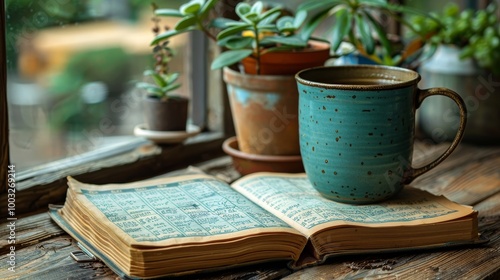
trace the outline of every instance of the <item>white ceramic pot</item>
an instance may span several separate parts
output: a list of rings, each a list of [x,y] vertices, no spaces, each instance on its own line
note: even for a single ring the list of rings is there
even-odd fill
[[[420,88],[443,87],[451,89],[459,93],[466,103],[468,114],[468,119],[465,134],[463,141],[484,144],[500,144],[500,76],[495,76],[489,72],[478,68],[472,59],[459,59],[460,48],[449,45],[441,45],[432,58],[422,64],[419,70],[422,77]],[[418,113],[418,123],[423,133],[435,142],[451,141],[455,135],[459,124],[459,112],[455,105],[449,98],[437,96],[429,98],[423,102]]]

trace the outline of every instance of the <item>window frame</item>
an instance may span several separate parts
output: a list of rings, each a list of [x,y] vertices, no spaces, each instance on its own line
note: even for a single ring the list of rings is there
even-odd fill
[[[83,181],[96,184],[115,183],[145,179],[216,157],[224,155],[221,148],[223,141],[234,133],[225,86],[221,86],[221,96],[223,111],[214,131],[205,131],[196,137],[184,143],[173,145],[156,145],[148,141],[134,141],[124,145],[119,149],[96,154],[88,153],[50,163],[41,167],[16,173],[16,215],[33,211],[46,207],[50,204],[64,201],[67,187],[66,176],[72,176]],[[7,95],[6,40],[6,17],[5,0],[0,0],[0,19],[4,27],[0,32],[0,47],[2,66],[0,70],[0,76],[2,88],[0,95],[0,181],[0,200],[7,200],[7,180],[7,173],[10,162],[9,149],[9,128]],[[193,123],[204,128],[208,127],[208,112],[207,105],[209,96],[207,83],[212,79],[206,75],[211,75],[208,66],[206,51],[199,51],[200,47],[208,49],[209,45],[206,39],[200,34],[193,33],[190,39],[197,43],[192,45],[192,53],[196,55],[191,61],[191,79],[198,82],[193,84],[194,96],[198,96],[192,105],[193,113]],[[0,217],[7,216],[6,211],[1,211]],[[64,163],[73,162],[69,166]],[[224,85],[221,79],[220,84]]]
[[[5,193],[7,189],[7,177],[8,165],[10,164],[9,151],[9,131],[8,127],[9,123],[8,121],[7,94],[7,88],[6,84],[7,80],[6,70],[6,47],[5,49],[6,36],[5,25],[6,27],[5,14],[5,4],[4,0],[0,0],[0,17],[2,28],[0,31],[0,60],[2,64],[0,68],[0,83],[1,87],[0,92],[0,169],[0,194]]]

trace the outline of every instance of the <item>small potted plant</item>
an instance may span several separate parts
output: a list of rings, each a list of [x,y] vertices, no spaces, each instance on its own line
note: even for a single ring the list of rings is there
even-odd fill
[[[329,58],[328,43],[316,38],[312,40],[310,30],[304,31],[300,30],[307,16],[305,10],[293,15],[282,15],[282,9],[279,5],[266,10],[263,3],[258,1],[251,6],[243,2],[236,5],[236,12],[240,19],[239,21],[225,20],[222,32],[217,35],[218,44],[228,49],[212,62],[212,69],[217,69],[241,62],[244,68],[244,73],[264,75],[293,75],[303,69],[324,64],[325,60]]]
[[[313,0],[304,2],[298,6],[298,12],[315,12],[305,23],[305,30],[315,30],[329,18],[334,17],[335,21],[328,36],[331,40],[331,51],[347,64],[377,64],[409,67],[419,57],[423,45],[422,40],[418,37],[406,44],[394,34],[388,34],[377,16],[384,15],[395,20],[411,30],[413,28],[401,14],[419,14],[420,12],[402,5],[391,4],[386,0],[340,0],[336,1],[324,0]],[[349,46],[341,50],[341,46]]]
[[[267,5],[257,0],[252,6],[243,2],[236,4],[235,11],[240,20],[221,18],[209,19],[209,12],[218,0],[192,0],[176,9],[159,9],[156,15],[180,18],[173,30],[159,34],[153,41],[153,45],[178,34],[200,29],[223,48],[223,52],[212,62],[212,69],[223,69],[224,77],[227,87],[240,150],[245,153],[255,155],[295,156],[300,155],[298,131],[298,94],[294,74],[305,68],[323,65],[330,56],[328,43],[311,38],[312,30],[301,28],[307,16],[305,11],[293,15],[284,15],[282,7]],[[216,35],[210,34],[210,27],[221,31]],[[305,64],[299,64],[299,56],[304,56],[306,60]],[[282,55],[276,59],[273,57]]]
[[[421,37],[426,38],[426,56],[431,58],[423,62],[419,70],[422,76],[422,83],[424,87],[434,87],[438,86],[447,87],[460,93],[465,101],[469,111],[468,121],[464,137],[464,141],[479,143],[493,143],[498,144],[500,140],[500,127],[498,123],[500,119],[500,92],[497,88],[500,80],[500,24],[497,14],[497,6],[492,3],[485,9],[478,10],[466,9],[462,10],[455,4],[446,5],[442,11],[435,13],[430,17],[416,16],[411,19],[415,31],[419,33]],[[423,132],[437,142],[451,140],[458,127],[455,108],[445,100],[435,98],[423,103],[419,117],[419,125]]]
[[[308,14],[304,10],[294,15],[285,15],[282,6],[271,6],[258,1],[251,5],[244,2],[238,3],[234,9],[240,21],[224,18],[217,18],[207,23],[208,14],[218,0],[212,0],[204,1],[192,0],[176,9],[159,9],[156,15],[180,18],[174,29],[157,35],[152,44],[155,44],[176,35],[194,30],[200,30],[226,50],[212,62],[212,69],[218,69],[240,63],[244,65],[244,73],[248,74],[269,75],[293,75],[298,71],[308,67],[322,65],[329,57],[328,42],[318,38],[311,39],[312,29],[300,30]],[[221,30],[216,36],[209,32],[210,27]]]
[[[178,82],[179,73],[175,72],[170,72],[169,63],[173,56],[173,51],[169,46],[169,40],[155,43],[153,47],[154,68],[145,71],[143,75],[146,81],[140,82],[135,85],[139,88],[145,90],[146,94],[143,103],[143,108],[147,129],[155,131],[185,131],[188,115],[188,109],[189,99],[175,94],[175,90],[182,86]],[[154,25],[152,31],[156,37],[160,31],[158,16],[152,18]],[[153,3],[153,9],[156,10],[156,7]]]

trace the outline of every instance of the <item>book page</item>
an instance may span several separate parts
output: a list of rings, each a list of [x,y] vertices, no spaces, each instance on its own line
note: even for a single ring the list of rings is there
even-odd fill
[[[204,242],[221,239],[229,239],[237,236],[269,232],[289,232],[300,234],[285,223],[235,191],[225,183],[214,178],[202,175],[193,175],[174,179],[170,178],[129,184],[95,186],[96,185],[85,185],[69,177],[69,186],[77,193],[77,199],[83,203],[95,217],[99,218],[110,227],[116,230],[121,239],[132,246],[135,244],[153,246],[163,246],[189,242]]]
[[[473,212],[472,208],[456,204],[443,197],[438,197],[423,191],[407,187],[397,196],[383,203],[364,205],[352,205],[340,203],[322,197],[310,184],[305,174],[299,174],[257,173],[245,177],[232,184],[233,188],[275,215],[279,217],[308,236],[327,227],[347,225],[359,225],[371,227],[410,225],[439,222],[450,219],[460,218]]]

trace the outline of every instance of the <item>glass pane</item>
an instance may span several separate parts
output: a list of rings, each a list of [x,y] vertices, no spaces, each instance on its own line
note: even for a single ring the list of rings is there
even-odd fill
[[[141,93],[135,86],[135,82],[143,79],[142,73],[154,65],[150,43],[153,37],[152,9],[149,1],[131,0],[57,0],[40,1],[19,0],[6,0],[7,67],[8,73],[8,99],[10,127],[10,149],[12,162],[21,170],[116,143],[132,136],[134,126],[143,122],[140,103]],[[171,40],[170,46],[177,52],[170,64],[170,71],[181,73],[182,87],[178,90],[181,95],[189,96],[188,69],[189,36],[181,36]],[[182,4],[182,0],[155,0],[159,8],[175,8]],[[169,26],[173,29],[173,23],[161,18],[160,27]]]

